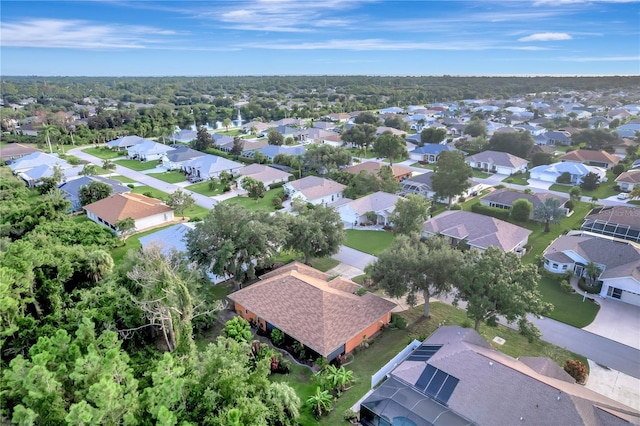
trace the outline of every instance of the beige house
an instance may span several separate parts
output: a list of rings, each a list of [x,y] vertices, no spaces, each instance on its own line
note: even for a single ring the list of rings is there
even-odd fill
[[[283,186],[285,192],[291,199],[295,198],[299,198],[308,203],[317,204],[328,205],[344,197],[343,192],[346,186],[331,180],[314,176],[307,176],[307,177],[287,183]]]
[[[106,226],[116,232],[116,223],[121,220],[131,217],[135,220],[135,231],[140,231],[160,225],[167,224],[174,220],[174,210],[159,200],[142,195],[133,193],[116,194],[83,207],[87,214],[88,218],[99,224]]]
[[[622,191],[629,192],[633,190],[636,185],[640,184],[640,170],[629,170],[619,175],[615,180]]]
[[[237,180],[239,190],[243,190],[242,185],[242,181],[244,177],[250,177],[260,182],[262,182],[266,189],[269,189],[271,185],[282,182],[286,182],[294,175],[269,166],[258,164],[252,164],[242,168],[238,172],[239,176]]]

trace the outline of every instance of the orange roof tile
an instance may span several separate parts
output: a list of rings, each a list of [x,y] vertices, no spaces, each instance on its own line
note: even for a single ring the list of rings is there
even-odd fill
[[[166,212],[172,211],[172,208],[163,203],[162,201],[142,195],[133,193],[115,194],[111,196],[93,203],[84,206],[85,210],[94,214],[110,224],[114,224],[118,221],[130,217],[136,220],[139,219]]]

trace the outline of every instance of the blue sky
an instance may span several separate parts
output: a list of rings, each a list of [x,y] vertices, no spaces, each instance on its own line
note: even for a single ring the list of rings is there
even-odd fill
[[[295,75],[633,75],[640,74],[640,0],[619,0],[597,1],[567,0],[499,1],[355,0],[165,1],[1,1],[0,59],[2,75],[142,76]]]

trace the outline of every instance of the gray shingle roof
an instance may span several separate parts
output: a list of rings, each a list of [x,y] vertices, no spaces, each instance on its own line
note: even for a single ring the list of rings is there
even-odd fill
[[[567,380],[566,376],[558,371],[559,366],[552,366],[543,358],[517,360],[495,350],[473,330],[454,326],[439,327],[423,344],[443,346],[427,361],[404,361],[392,372],[393,376],[415,385],[428,364],[460,380],[448,401],[448,408],[479,425],[511,425],[523,423],[541,425],[574,425],[583,424],[594,425],[627,424],[627,420],[637,424],[640,420],[640,412]]]
[[[451,210],[443,213],[425,222],[422,232],[431,235],[440,234],[458,239],[465,239],[470,246],[485,249],[492,245],[505,251],[511,251],[532,233],[529,230],[492,217],[460,210]]]

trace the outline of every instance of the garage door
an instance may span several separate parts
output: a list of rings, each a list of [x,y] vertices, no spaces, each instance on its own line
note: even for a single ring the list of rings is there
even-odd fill
[[[640,294],[633,293],[625,290],[622,290],[622,292],[620,296],[620,300],[626,303],[632,304],[633,305],[640,306]]]

